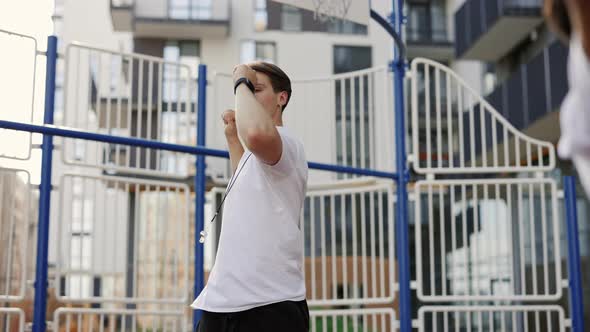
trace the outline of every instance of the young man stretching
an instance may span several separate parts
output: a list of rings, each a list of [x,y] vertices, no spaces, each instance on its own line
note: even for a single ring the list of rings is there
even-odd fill
[[[291,96],[291,83],[287,75],[278,66],[262,62],[234,67],[235,111],[229,109],[222,114],[233,174],[228,185],[223,213],[223,222],[215,264],[205,287],[191,307],[204,311],[197,331],[202,332],[247,331],[270,332],[309,331],[309,314],[305,298],[305,281],[302,268],[303,260],[303,240],[299,219],[305,196],[308,171],[303,145],[283,124],[282,114]]]

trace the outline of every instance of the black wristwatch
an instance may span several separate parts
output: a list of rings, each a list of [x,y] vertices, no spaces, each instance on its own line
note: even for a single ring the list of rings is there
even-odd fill
[[[240,84],[245,83],[252,93],[256,92],[255,91],[254,85],[252,83],[249,79],[245,77],[241,77],[235,82],[234,89],[234,95],[236,94],[237,88]]]

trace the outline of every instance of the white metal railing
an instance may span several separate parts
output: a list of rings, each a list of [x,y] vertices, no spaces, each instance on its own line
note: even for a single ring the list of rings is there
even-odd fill
[[[443,65],[427,59],[417,58],[412,61],[411,88],[412,136],[413,146],[412,150],[413,168],[418,173],[452,174],[536,171],[549,171],[555,167],[555,149],[551,143],[531,138],[518,131],[475,91],[467,86],[465,82],[455,73]]]
[[[284,125],[293,131],[295,135],[303,141],[308,159],[314,161],[363,168],[370,168],[391,171],[395,169],[391,143],[394,139],[393,126],[394,121],[392,109],[393,105],[391,73],[384,66],[315,79],[292,79],[293,94],[284,114]],[[208,110],[208,145],[214,148],[226,148],[221,114],[224,110],[235,108],[231,75],[216,73],[212,79],[213,90],[211,106]],[[310,182],[324,181],[354,177],[350,175],[310,171]],[[226,161],[220,161],[212,167],[220,171],[216,176],[228,178],[230,169]]]
[[[25,283],[29,266],[27,247],[29,236],[30,215],[31,211],[31,201],[30,174],[25,170],[0,168],[0,303],[4,301],[18,301],[23,299],[25,294]]]
[[[417,273],[417,295],[423,301],[510,300],[546,301],[559,299],[562,295],[562,281],[559,225],[556,182],[551,179],[492,179],[417,181],[415,191],[415,219],[417,225],[424,225],[415,229],[415,242]]]
[[[418,318],[418,331],[434,332],[439,331],[512,331],[566,331],[566,324],[564,311],[561,306],[553,305],[520,305],[508,306],[474,305],[472,306],[424,306],[419,309]]]
[[[499,330],[565,331],[566,323],[564,309],[555,302],[563,296],[563,282],[557,185],[554,180],[543,177],[543,173],[555,169],[555,150],[553,144],[528,137],[515,128],[449,68],[430,60],[419,58],[412,61],[411,84],[411,128],[412,144],[411,159],[415,173],[428,175],[425,181],[416,181],[413,194],[415,221],[416,290],[418,299],[427,303],[453,302],[458,305],[427,305],[420,308],[417,326],[419,331],[438,331],[459,330],[464,331]],[[473,179],[433,180],[438,176],[461,174],[471,176],[478,173],[512,173],[520,172],[512,177]],[[524,301],[554,303],[541,305],[518,305],[512,301]],[[462,305],[471,301],[480,301],[481,305]]]
[[[63,125],[85,131],[154,140],[170,143],[196,145],[196,81],[189,66],[179,63],[172,63],[160,58],[145,55],[116,52],[73,43],[66,47],[64,89],[64,106]],[[129,172],[168,177],[186,177],[192,168],[194,157],[189,155],[143,148],[63,138],[62,160],[67,164],[94,167],[111,171]]]
[[[0,330],[10,332],[25,332],[25,315],[23,310],[18,308],[4,308],[0,307]]]
[[[3,53],[0,63],[0,72],[4,74],[0,80],[0,105],[2,109],[2,120],[30,123],[33,121],[33,110],[35,106],[35,98],[37,63],[37,41],[34,37],[0,29],[0,46],[7,51]],[[32,133],[0,129],[0,142],[13,142],[4,146],[0,153],[0,158],[23,160],[30,159]]]
[[[152,181],[115,177],[66,174],[60,178],[60,193],[57,226],[58,259],[56,269],[58,299],[63,301],[81,302],[185,303],[189,292],[189,228],[190,190],[187,185],[172,182]],[[99,278],[100,294],[95,294]]]
[[[310,306],[393,303],[394,295],[395,272],[393,211],[394,207],[394,195],[392,182],[363,178],[341,181],[336,184],[311,186],[308,191],[301,218],[304,242],[304,272],[307,283],[307,296]]]
[[[310,310],[310,331],[313,332],[324,331],[322,332],[333,331],[362,332],[366,331],[383,332],[389,332],[398,330],[395,320],[395,313],[393,308],[373,308],[369,309],[352,309],[330,310]]]
[[[156,311],[121,309],[94,309],[72,308],[59,308],[54,312],[53,331],[98,331],[102,332],[147,331],[156,331],[169,332],[188,331],[185,317],[182,311],[166,311],[162,310]]]

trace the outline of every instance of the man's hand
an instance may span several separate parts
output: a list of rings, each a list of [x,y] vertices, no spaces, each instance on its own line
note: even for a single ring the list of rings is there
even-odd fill
[[[253,69],[248,66],[244,64],[239,64],[234,67],[233,74],[233,80],[234,84],[239,78],[246,77],[255,86],[257,82],[256,73]]]
[[[236,126],[235,115],[235,111],[230,109],[225,111],[222,114],[222,119],[225,126],[224,128],[225,130],[225,135],[228,140],[238,140],[237,128]]]
[[[236,124],[235,117],[235,111],[230,109],[223,112],[222,115],[222,119],[225,126],[225,134],[228,145],[230,156],[230,160],[232,168],[232,172],[235,172],[241,157],[244,152],[244,149],[238,137]]]

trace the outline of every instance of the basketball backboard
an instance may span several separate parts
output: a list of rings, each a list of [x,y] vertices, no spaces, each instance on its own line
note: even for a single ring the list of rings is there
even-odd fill
[[[352,21],[360,24],[367,25],[369,24],[369,15],[370,13],[369,0],[271,0],[273,1],[290,5],[296,7],[306,9],[312,11],[316,14],[316,19],[323,21],[334,19],[342,19]]]

